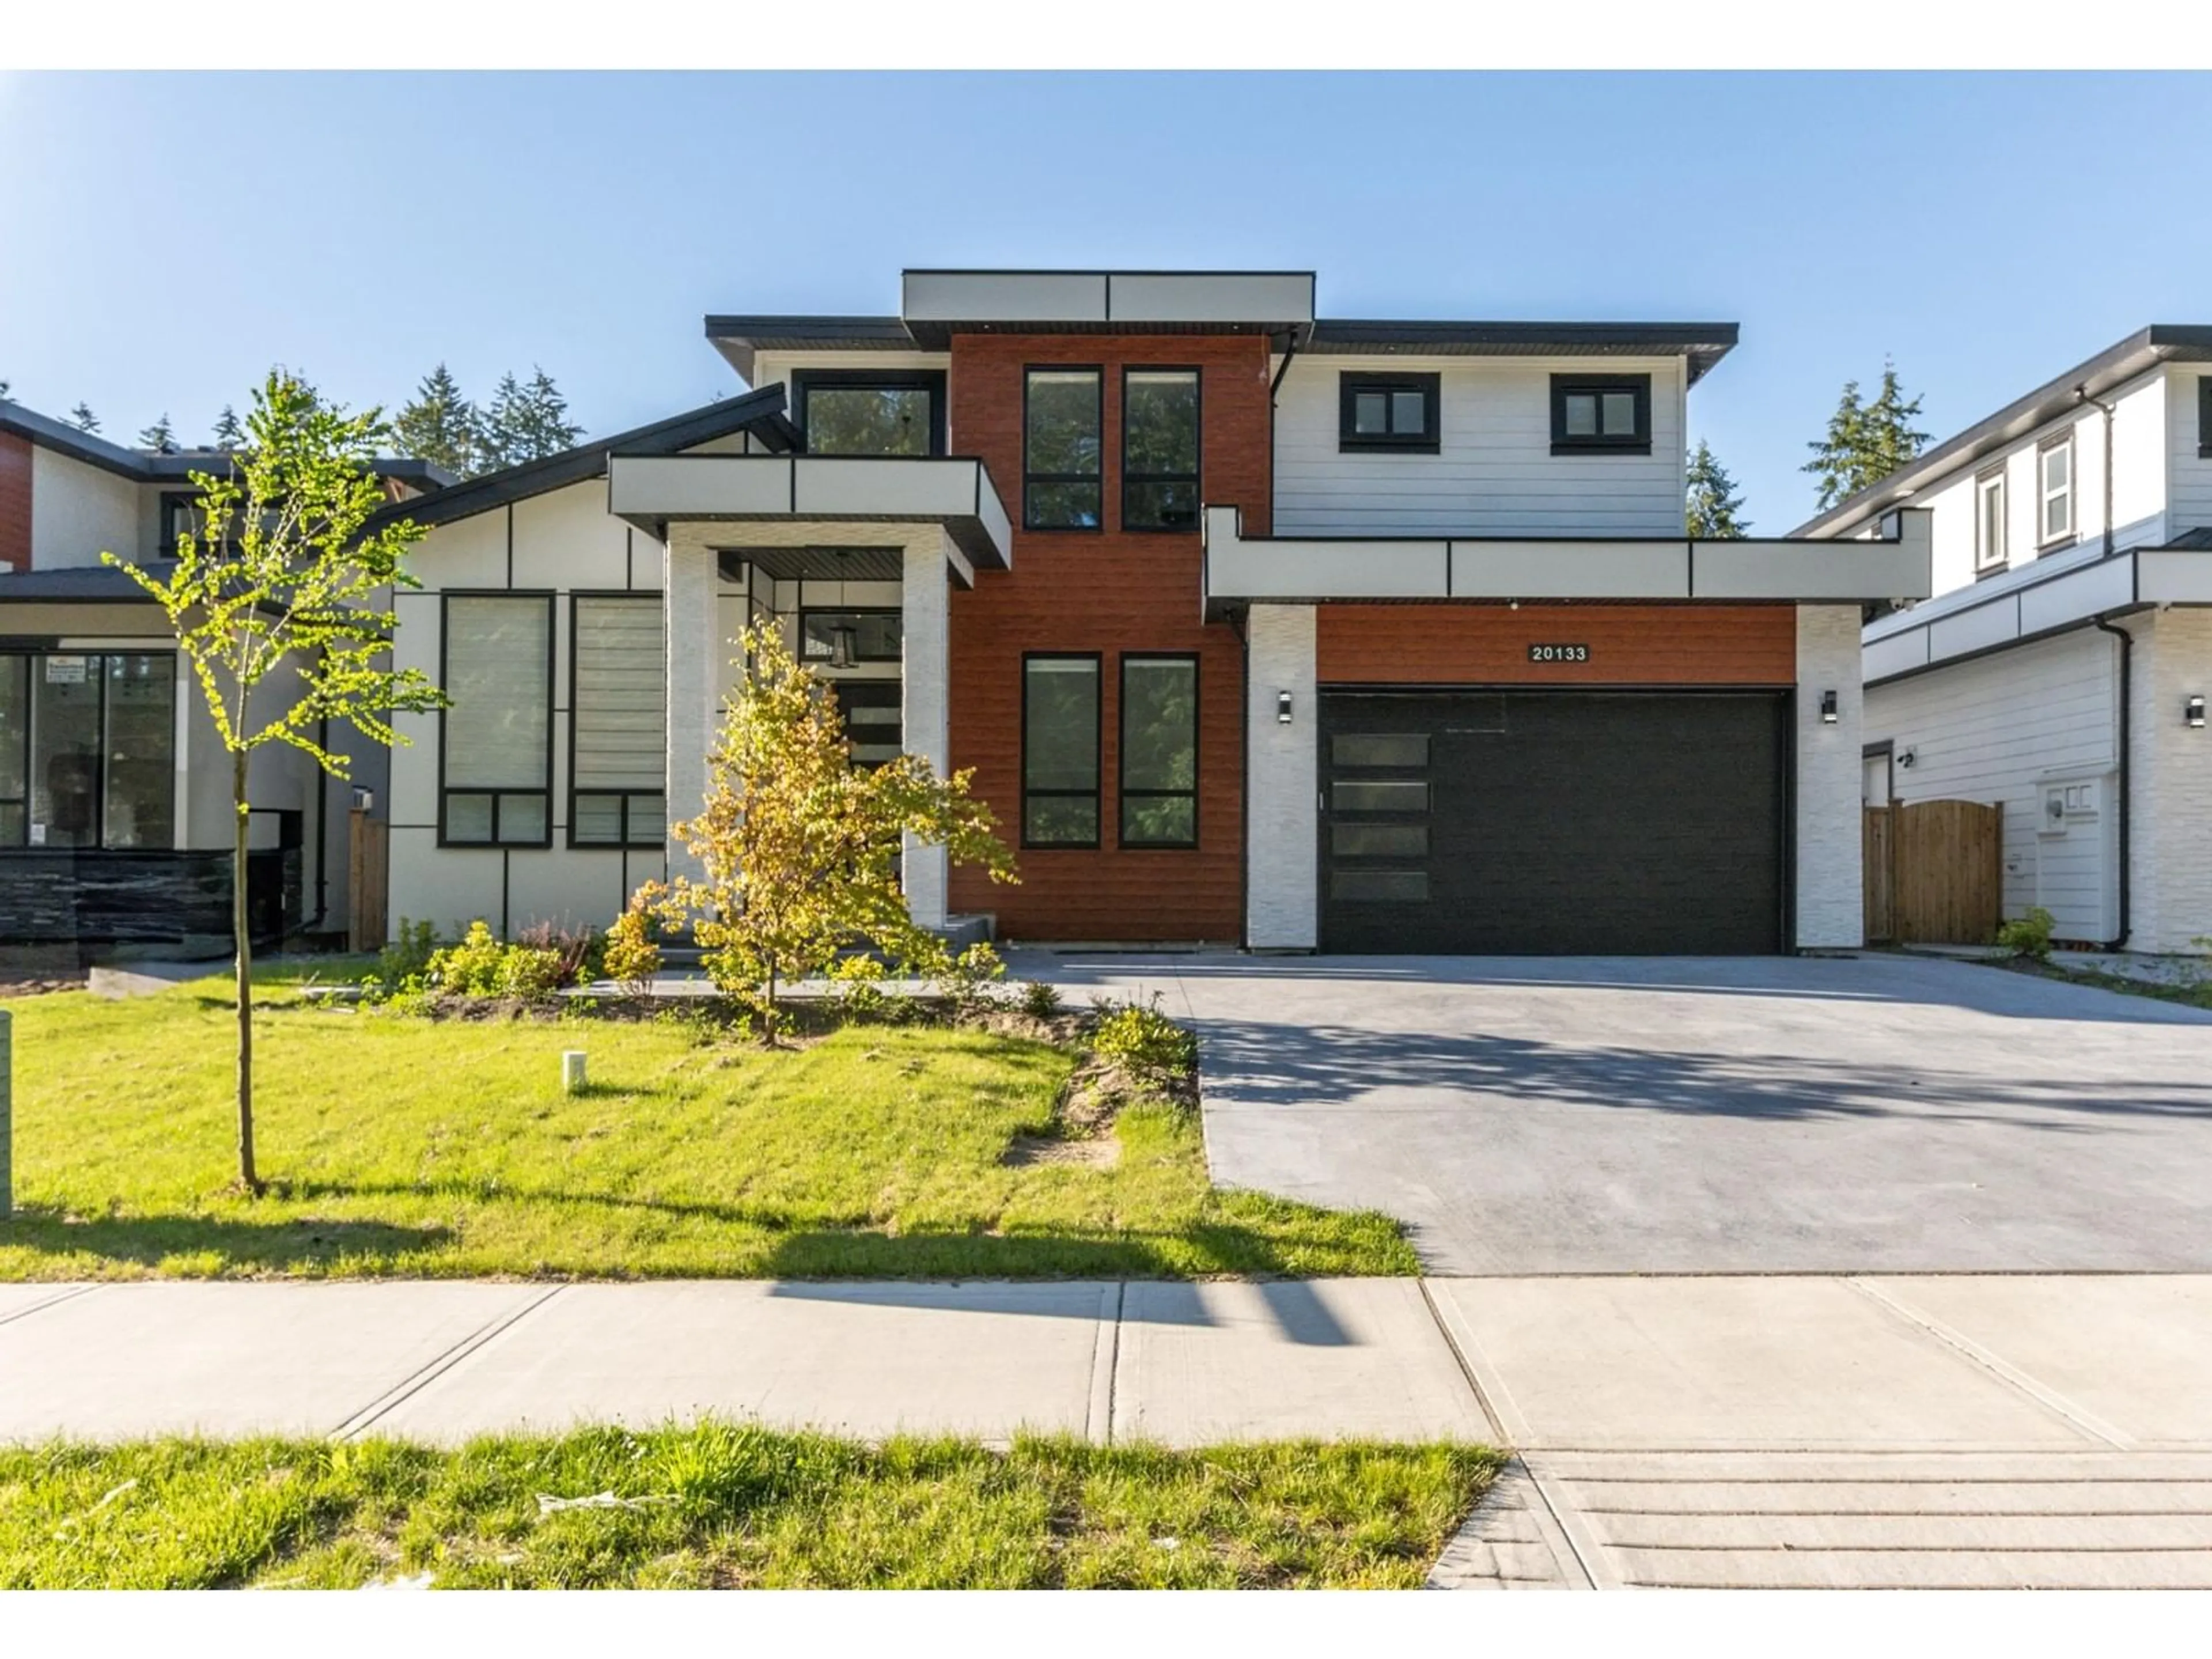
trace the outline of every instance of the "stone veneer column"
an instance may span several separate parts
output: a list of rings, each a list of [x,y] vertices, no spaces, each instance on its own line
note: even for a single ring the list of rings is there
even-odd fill
[[[902,672],[902,733],[904,750],[926,758],[939,776],[949,775],[949,593],[947,549],[942,531],[911,540],[905,548],[902,584],[903,655]],[[908,836],[902,857],[902,883],[910,915],[921,927],[942,928],[948,913],[948,862],[944,848],[922,847]]]
[[[1247,623],[1248,826],[1246,943],[1254,950],[1312,950],[1317,946],[1318,718],[1316,681],[1316,611],[1313,605],[1253,605]],[[1285,690],[1292,697],[1292,719],[1286,726],[1279,718],[1279,696]]]
[[[1862,681],[1859,608],[1854,605],[1800,605],[1796,608],[1797,658],[1796,754],[1796,946],[1801,950],[1855,949],[1864,945],[1862,862]],[[1838,720],[1832,725],[1824,723],[1819,712],[1822,694],[1832,689],[1838,698]]]
[[[671,823],[695,816],[703,805],[708,774],[707,761],[719,712],[715,688],[726,644],[719,638],[715,554],[707,548],[679,546],[672,542],[665,549],[665,611],[667,646],[667,817]],[[699,878],[704,872],[697,859],[672,838],[668,848],[670,873]]]

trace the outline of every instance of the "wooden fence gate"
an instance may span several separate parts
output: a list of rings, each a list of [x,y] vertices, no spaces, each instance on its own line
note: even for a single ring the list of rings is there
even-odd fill
[[[356,953],[380,951],[386,939],[386,915],[388,825],[357,808],[350,815],[348,927],[348,949]]]
[[[2002,807],[1967,800],[1939,799],[1863,808],[1863,843],[1865,936],[1869,943],[1983,945],[1991,942],[2002,917]]]

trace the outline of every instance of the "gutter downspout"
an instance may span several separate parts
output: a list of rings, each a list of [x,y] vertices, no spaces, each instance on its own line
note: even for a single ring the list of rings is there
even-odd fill
[[[2103,948],[2115,951],[2125,949],[2130,933],[2131,866],[2130,776],[2131,633],[2113,625],[2103,613],[2094,619],[2094,626],[2118,640],[2117,747],[2118,933],[2115,938],[2104,943]]]

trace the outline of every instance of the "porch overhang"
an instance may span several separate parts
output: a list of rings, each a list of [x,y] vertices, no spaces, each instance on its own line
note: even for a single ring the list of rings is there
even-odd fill
[[[665,541],[672,521],[939,524],[963,556],[978,569],[1009,570],[1012,553],[1011,521],[983,462],[971,458],[892,458],[692,454],[672,456],[613,456],[609,462],[610,513]]]
[[[1927,598],[1931,590],[1931,514],[1924,508],[1895,514],[1881,538],[1814,544],[1779,539],[1698,540],[1686,538],[1246,538],[1237,507],[1210,507],[1204,511],[1204,615],[1210,621],[1240,614],[1254,603],[1587,601],[1858,603]]]

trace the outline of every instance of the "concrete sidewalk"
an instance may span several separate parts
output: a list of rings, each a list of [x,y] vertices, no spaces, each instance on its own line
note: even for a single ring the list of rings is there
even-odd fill
[[[264,1431],[453,1440],[489,1431],[722,1415],[878,1437],[904,1428],[1006,1438],[1021,1428],[1175,1443],[1304,1436],[1489,1440],[1515,1446],[1521,1460],[1439,1564],[1437,1583],[1488,1586],[1687,1584],[2212,1584],[2212,1276],[1998,1278],[1585,1278],[1213,1283],[849,1284],[153,1283],[0,1286],[0,1440]]]

